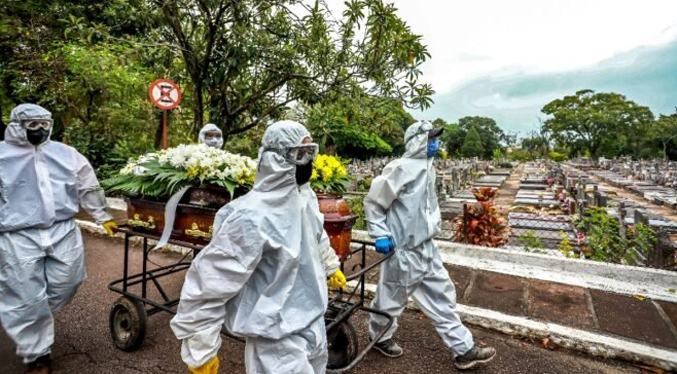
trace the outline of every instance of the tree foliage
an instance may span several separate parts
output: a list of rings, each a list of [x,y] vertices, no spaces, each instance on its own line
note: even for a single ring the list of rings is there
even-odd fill
[[[404,130],[415,121],[410,114],[406,112],[401,103],[392,99],[379,99],[366,96],[350,97],[346,96],[328,104],[308,107],[298,115],[301,119],[305,118],[306,125],[314,136],[314,140],[320,145],[322,152],[335,153],[348,157],[363,159],[380,156],[389,155],[394,152],[400,153],[404,151]]]
[[[572,95],[552,101],[543,107],[542,112],[550,116],[545,122],[544,127],[551,133],[560,145],[571,145],[589,152],[595,158],[602,156],[612,157],[622,154],[631,154],[638,155],[643,135],[654,120],[653,115],[648,108],[637,104],[616,93],[596,93],[591,90],[581,90]]]
[[[460,157],[465,157],[467,156],[461,151],[471,127],[476,129],[482,146],[482,153],[475,156],[485,159],[491,159],[496,149],[502,152],[505,148],[502,143],[513,139],[506,135],[493,119],[487,117],[473,116],[467,116],[459,119],[457,124],[448,124],[443,120],[439,118],[432,122],[437,126],[445,126],[445,131],[441,138],[446,147],[447,151],[451,156]]]
[[[267,121],[282,117],[289,104],[301,102],[308,105],[327,104],[345,95],[360,95],[365,92],[369,96],[395,99],[414,108],[427,108],[431,102],[430,96],[433,92],[429,85],[417,83],[421,65],[430,55],[421,40],[397,14],[397,8],[380,0],[353,0],[346,2],[347,9],[339,16],[332,14],[323,1],[316,1],[312,5],[296,0],[248,1],[220,0],[174,0],[164,1],[156,0],[156,5],[168,30],[164,37],[165,42],[177,42],[192,84],[196,130],[203,125],[204,113],[228,135],[241,133]]]
[[[464,142],[460,150],[461,155],[468,158],[475,157],[482,157],[485,151],[480,135],[476,128],[477,127],[472,126],[468,131],[465,138]]]
[[[662,115],[654,122],[650,132],[654,135],[652,136],[659,141],[662,148],[662,155],[666,160],[668,157],[668,149],[670,148],[674,151],[677,146],[677,113],[670,115]],[[677,154],[673,155],[677,157]],[[668,146],[672,145],[672,147]]]
[[[99,172],[105,173],[127,158],[159,146],[161,114],[147,99],[147,87],[156,77],[168,78],[178,83],[184,93],[181,107],[170,112],[170,145],[194,141],[197,129],[208,120],[219,125],[229,137],[227,144],[234,151],[255,156],[265,126],[257,125],[290,116],[289,108],[302,108],[298,121],[313,122],[321,137],[328,133],[326,144],[350,155],[382,155],[401,150],[403,126],[414,121],[404,108],[427,108],[430,104],[431,86],[418,83],[421,65],[430,55],[421,40],[397,14],[397,8],[380,0],[348,1],[343,14],[331,14],[324,1],[275,0],[271,1],[235,0],[48,0],[9,1],[0,12],[0,141],[10,109],[23,101],[41,104],[51,111],[55,120],[54,138],[75,146],[90,159]],[[331,121],[320,122],[322,110]]]

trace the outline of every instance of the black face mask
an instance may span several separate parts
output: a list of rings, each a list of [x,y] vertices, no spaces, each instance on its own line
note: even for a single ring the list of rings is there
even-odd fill
[[[296,168],[295,178],[298,185],[301,186],[307,183],[310,179],[312,175],[313,165],[312,161],[304,165],[297,165]]]
[[[36,146],[48,140],[49,136],[49,130],[41,129],[37,129],[39,130],[27,130],[26,132],[27,136],[27,140],[32,144]]]

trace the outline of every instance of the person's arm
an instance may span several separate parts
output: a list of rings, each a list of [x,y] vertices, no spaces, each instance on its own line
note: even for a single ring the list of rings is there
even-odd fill
[[[106,201],[104,192],[97,179],[93,169],[88,161],[85,157],[78,153],[76,156],[76,174],[79,203],[82,208],[99,224],[103,224],[112,221],[113,217],[106,211]]]
[[[406,186],[413,181],[411,174],[406,170],[399,166],[389,167],[384,168],[382,175],[374,179],[367,195],[364,200],[364,207],[369,233],[372,238],[392,238],[392,234],[389,229],[387,223],[387,213],[394,202],[400,195]]]
[[[319,247],[322,255],[322,260],[325,272],[328,279],[328,286],[334,288],[346,288],[346,280],[345,276],[340,269],[340,261],[334,250],[330,245],[330,241],[325,229],[323,229],[322,235],[319,243]]]
[[[256,243],[255,247],[248,243],[246,248],[241,240],[252,230],[243,219],[237,220],[224,219],[224,223],[216,233],[210,242],[193,261],[187,273],[181,294],[181,299],[176,316],[171,320],[171,328],[178,339],[182,340],[181,356],[184,362],[189,366],[195,368],[200,367],[214,358],[221,344],[220,331],[225,319],[225,304],[241,290],[259,263],[263,248],[262,243]]]
[[[323,264],[327,277],[328,277],[335,273],[339,269],[340,265],[339,259],[334,250],[330,245],[330,241],[328,235],[323,228],[321,238],[319,244],[320,252],[321,250]]]

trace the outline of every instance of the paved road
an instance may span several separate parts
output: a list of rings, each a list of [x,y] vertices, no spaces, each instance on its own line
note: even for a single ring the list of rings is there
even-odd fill
[[[149,318],[148,335],[140,350],[133,353],[125,353],[115,349],[111,343],[108,326],[108,311],[116,296],[107,289],[107,284],[122,275],[122,241],[85,234],[89,278],[81,288],[73,303],[65,308],[57,317],[56,330],[56,342],[53,353],[55,373],[99,373],[103,374],[168,373],[187,373],[179,357],[180,344],[174,337],[168,325],[170,316],[166,314],[158,314]],[[477,342],[497,347],[499,354],[489,367],[474,372],[479,373],[639,373],[638,369],[629,364],[615,361],[603,361],[566,350],[545,350],[539,343],[519,339],[472,327]],[[376,374],[409,373],[431,374],[442,373],[454,373],[451,353],[443,344],[428,321],[419,313],[407,312],[400,321],[401,326],[396,336],[406,355],[397,359],[388,359],[374,352],[369,354],[351,374],[364,373]],[[220,353],[225,368],[222,373],[244,373],[243,344],[226,339]],[[0,374],[22,372],[22,365],[14,355],[14,345],[0,329]],[[364,344],[368,316],[359,314],[352,318]],[[166,281],[170,294],[179,295],[182,277],[178,275]],[[153,254],[151,259],[160,265],[177,259],[176,254]],[[140,249],[134,248],[133,257],[136,263],[140,263]]]

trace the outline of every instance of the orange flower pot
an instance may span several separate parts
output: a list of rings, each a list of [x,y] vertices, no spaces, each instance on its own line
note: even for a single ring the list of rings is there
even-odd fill
[[[341,261],[347,260],[351,255],[350,245],[352,237],[352,229],[358,217],[352,214],[349,207],[341,195],[318,193],[317,194],[320,211],[324,216],[324,227],[329,237],[331,246],[334,250]]]

